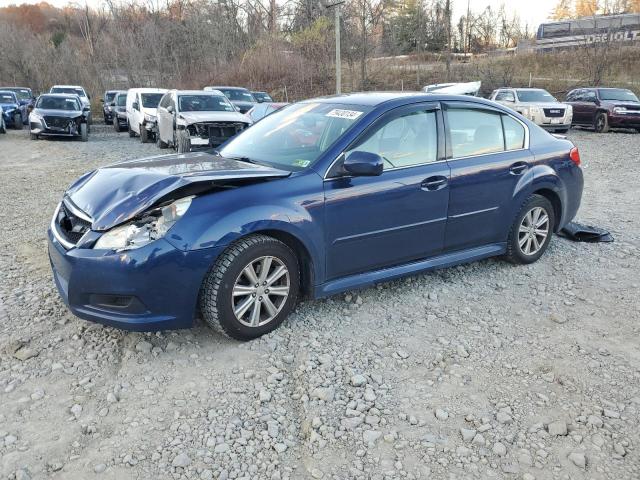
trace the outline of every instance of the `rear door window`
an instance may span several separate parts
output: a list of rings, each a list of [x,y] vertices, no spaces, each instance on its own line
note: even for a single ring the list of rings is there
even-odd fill
[[[500,152],[505,151],[505,143],[501,117],[503,115],[493,111],[469,108],[452,108],[446,110],[447,120],[451,141],[451,147],[452,159]]]

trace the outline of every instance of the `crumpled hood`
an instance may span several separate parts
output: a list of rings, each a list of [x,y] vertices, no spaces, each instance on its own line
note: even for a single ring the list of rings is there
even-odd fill
[[[290,172],[264,166],[228,159],[205,152],[193,152],[184,154],[163,155],[123,162],[100,168],[84,175],[71,185],[65,195],[74,205],[93,218],[92,229],[99,231],[106,230],[126,221],[154,205],[158,201],[177,189],[198,183],[208,183],[213,187],[218,182],[256,178],[287,177]]]
[[[210,111],[208,112],[182,112],[178,115],[184,118],[189,124],[201,122],[213,122],[217,121],[250,123],[250,119],[245,115],[238,112],[216,111]]]
[[[83,112],[78,110],[62,110],[42,109],[36,108],[31,112],[40,116],[51,116],[71,118],[75,118],[83,115]]]

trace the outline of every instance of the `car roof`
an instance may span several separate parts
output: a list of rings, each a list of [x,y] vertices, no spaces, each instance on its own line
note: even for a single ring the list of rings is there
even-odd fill
[[[127,90],[136,93],[165,93],[169,91],[168,89],[158,88],[141,88],[135,87],[137,88],[131,88]]]
[[[243,90],[248,91],[250,90],[244,87],[234,86],[209,86],[206,88],[213,89],[228,89]]]
[[[15,92],[11,90],[1,89],[0,88],[0,93],[6,93],[13,94],[15,97]]]
[[[364,92],[334,95],[316,98],[303,101],[303,103],[313,102],[343,104],[344,105],[377,106],[386,103],[408,104],[420,102],[433,102],[453,100],[475,102],[495,107],[495,103],[481,98],[468,95],[459,95],[419,92],[420,91],[409,92],[386,91],[382,92]]]
[[[173,90],[171,91],[177,93],[175,94],[184,95],[182,94],[189,95],[201,95],[205,94],[206,95],[219,96],[223,96],[225,95],[221,92],[216,90]]]
[[[66,88],[83,89],[85,88],[79,85],[54,85],[50,88]]]
[[[80,97],[76,94],[70,93],[44,93],[39,96],[41,97],[45,97],[43,96],[50,97],[60,97],[64,98],[71,97],[75,97],[79,98]]]
[[[1,88],[0,86],[0,90],[15,90],[13,89],[20,90],[31,90],[31,88],[30,87],[26,87],[8,86],[2,86]]]

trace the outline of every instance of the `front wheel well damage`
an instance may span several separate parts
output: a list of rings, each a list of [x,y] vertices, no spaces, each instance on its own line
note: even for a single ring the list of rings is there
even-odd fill
[[[562,216],[562,204],[560,199],[557,193],[552,190],[548,189],[540,189],[533,192],[533,194],[540,195],[544,197],[552,204],[554,211],[554,215],[556,219],[556,223],[554,226],[554,230],[557,234],[558,229]]]

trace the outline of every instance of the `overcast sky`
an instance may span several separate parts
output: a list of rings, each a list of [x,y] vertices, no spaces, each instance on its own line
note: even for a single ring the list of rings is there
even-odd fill
[[[483,9],[488,5],[497,8],[503,3],[509,13],[516,12],[520,15],[521,21],[535,27],[546,20],[557,2],[557,0],[470,0],[470,7],[472,11],[479,11]],[[467,9],[467,0],[452,0],[454,11],[454,20],[465,14]],[[85,0],[44,0],[56,6],[62,6],[66,4],[73,3],[84,5]],[[0,6],[6,6],[11,4],[30,3],[38,3],[43,0],[0,0]],[[100,6],[104,0],[86,0],[90,6]]]

